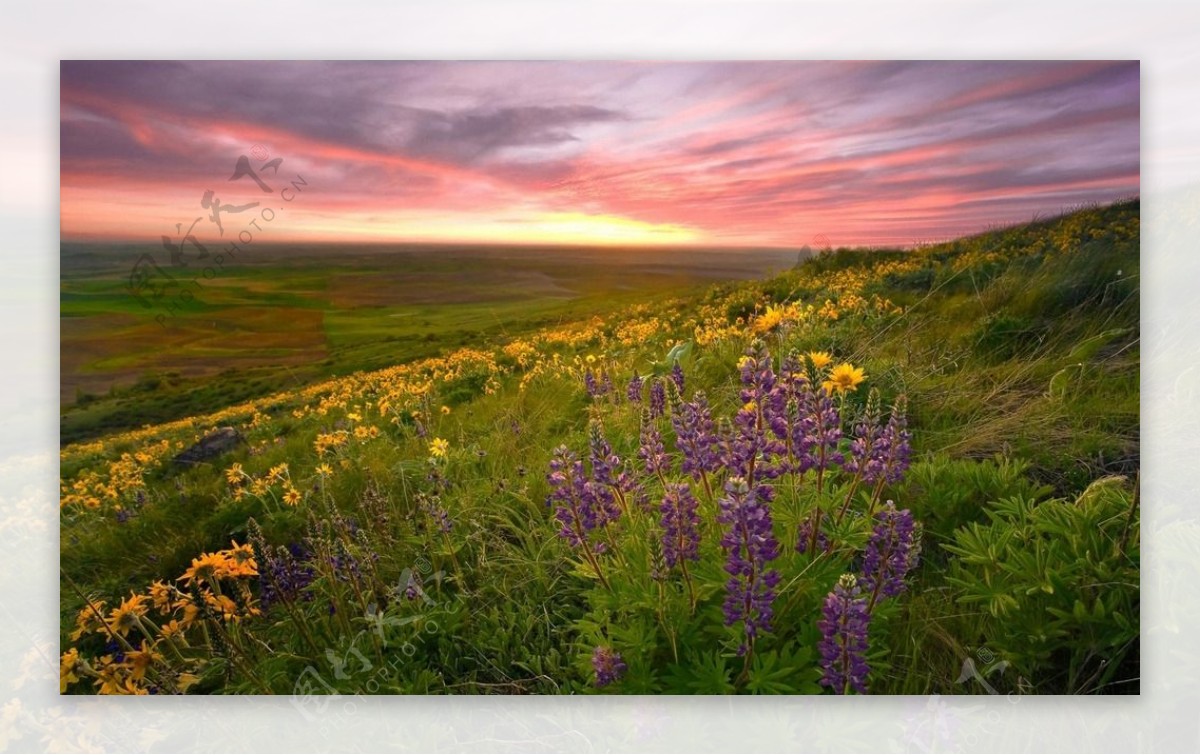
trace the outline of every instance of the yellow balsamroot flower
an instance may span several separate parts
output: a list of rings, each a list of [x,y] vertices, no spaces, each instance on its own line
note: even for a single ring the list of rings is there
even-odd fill
[[[289,487],[283,496],[283,501],[290,506],[295,506],[299,504],[302,499],[301,493],[293,487]]]
[[[245,475],[241,464],[236,462],[225,472],[227,480],[230,485],[237,485],[241,483]]]
[[[333,470],[327,463],[323,463],[316,467],[315,472],[322,477],[328,477],[333,474]]]
[[[77,615],[76,628],[70,636],[72,641],[77,641],[85,634],[95,631],[99,631],[104,627],[99,617],[105,611],[105,601],[97,601],[83,607]]]
[[[60,662],[60,694],[65,693],[70,684],[79,681],[79,677],[76,672],[79,670],[80,660],[78,649],[72,648],[62,655]]]
[[[205,591],[203,595],[206,604],[217,613],[218,613],[223,620],[228,621],[240,619],[237,604],[229,597],[225,595],[218,595]]]
[[[441,438],[435,438],[430,444],[429,450],[432,457],[446,458],[449,448],[449,442]]]
[[[135,681],[140,681],[144,679],[147,669],[156,662],[162,660],[162,655],[155,650],[155,646],[147,644],[147,640],[143,639],[139,650],[128,651],[125,656],[130,670],[130,678]]]
[[[156,610],[165,613],[171,609],[173,593],[170,586],[160,580],[152,583],[148,591],[152,603]]]
[[[442,404],[441,409],[441,413],[444,415],[449,415],[452,411],[450,407]]]
[[[836,392],[841,393],[854,390],[866,377],[862,368],[857,368],[849,363],[841,363],[832,369],[827,380],[822,383],[823,388],[830,393]]]
[[[106,656],[100,659],[102,663],[107,663],[97,671],[97,677],[95,681],[99,694],[106,695],[130,694],[134,692],[127,685],[135,684],[127,676],[127,668],[122,664],[115,664],[111,662],[111,656]]]
[[[781,307],[769,306],[764,313],[755,318],[752,328],[756,333],[766,333],[775,330],[784,322],[785,316],[785,310]]]
[[[829,352],[818,352],[814,351],[807,354],[814,367],[818,370],[823,369],[833,360]]]
[[[195,674],[188,672],[184,672],[179,675],[176,682],[176,686],[180,693],[186,693],[190,687],[194,685],[200,681],[200,678]]]
[[[252,546],[247,543],[240,545],[231,540],[231,548],[221,552],[227,559],[227,572],[230,577],[250,577],[258,575],[256,563]]]
[[[211,583],[226,575],[228,568],[228,559],[223,553],[207,553],[193,559],[190,568],[180,577],[180,581],[187,583],[193,582],[200,583]]]
[[[122,636],[126,636],[130,630],[137,626],[137,619],[146,614],[148,608],[146,604],[148,600],[145,595],[131,594],[131,597],[123,601],[121,605],[112,610],[108,619],[109,628],[114,632]]]

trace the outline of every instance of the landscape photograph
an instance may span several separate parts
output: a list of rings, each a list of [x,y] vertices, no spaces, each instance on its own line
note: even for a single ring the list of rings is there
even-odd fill
[[[1140,67],[1138,61],[267,61],[63,60],[60,66],[59,448],[60,694],[284,695],[311,721],[335,715],[338,695],[1138,695],[1140,691]]]

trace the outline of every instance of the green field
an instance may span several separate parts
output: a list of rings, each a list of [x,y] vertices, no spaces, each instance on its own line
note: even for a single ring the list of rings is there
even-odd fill
[[[223,274],[201,282],[193,301],[160,323],[154,319],[166,310],[145,308],[126,288],[131,266],[151,248],[65,244],[61,253],[61,442],[67,443],[146,424],[181,418],[271,393],[283,384],[302,385],[319,378],[409,361],[461,346],[522,333],[662,297],[696,291],[713,281],[754,278],[790,267],[803,255],[791,251],[544,248],[275,246],[263,248],[223,267]]]

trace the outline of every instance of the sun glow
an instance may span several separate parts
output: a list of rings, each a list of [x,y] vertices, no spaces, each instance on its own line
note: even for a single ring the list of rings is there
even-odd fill
[[[334,218],[314,218],[310,224],[297,217],[293,226],[310,238],[338,239],[354,238],[365,241],[493,243],[580,245],[598,246],[611,245],[679,245],[704,241],[705,234],[682,224],[651,223],[614,215],[567,212],[543,213],[500,213],[490,216],[468,213],[436,213],[412,211],[381,221],[377,211],[371,220],[357,218],[354,214]]]

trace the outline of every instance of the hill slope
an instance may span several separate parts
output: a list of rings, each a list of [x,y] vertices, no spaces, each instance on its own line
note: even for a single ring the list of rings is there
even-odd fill
[[[72,692],[433,692],[902,693],[1012,691],[1047,693],[1136,692],[1138,671],[1138,205],[1134,201],[908,252],[828,252],[770,280],[724,284],[697,298],[655,302],[511,340],[289,390],[210,414],[65,447],[62,452],[63,685]],[[169,459],[221,425],[239,429],[247,443],[212,461],[182,469]]]

